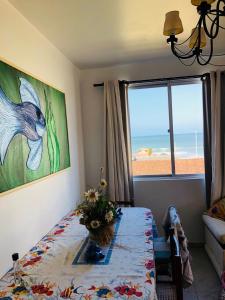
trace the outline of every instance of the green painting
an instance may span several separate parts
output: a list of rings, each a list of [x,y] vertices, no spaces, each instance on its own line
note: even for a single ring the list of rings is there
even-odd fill
[[[4,192],[31,182],[57,172],[70,166],[70,161],[68,135],[67,124],[65,98],[65,94],[25,73],[9,65],[4,62],[0,61],[0,193]]]

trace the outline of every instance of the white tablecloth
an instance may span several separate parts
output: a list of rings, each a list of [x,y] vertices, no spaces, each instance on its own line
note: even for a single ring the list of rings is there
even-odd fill
[[[104,265],[73,265],[72,263],[76,255],[88,234],[84,226],[79,224],[79,217],[73,212],[69,214],[64,218],[32,249],[20,260],[20,264],[24,280],[29,287],[28,291],[13,284],[13,274],[9,271],[0,281],[0,300],[46,299],[66,299],[93,300],[105,298],[112,299],[142,299],[151,300],[156,299],[155,290],[155,274],[153,244],[152,229],[152,214],[150,210],[143,208],[122,208],[123,213],[110,260],[108,264]]]

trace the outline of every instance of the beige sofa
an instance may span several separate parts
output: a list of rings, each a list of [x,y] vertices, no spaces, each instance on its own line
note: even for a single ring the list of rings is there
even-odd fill
[[[225,270],[225,221],[220,220],[215,218],[213,218],[207,215],[203,215],[203,221],[205,225],[205,248],[216,270],[219,277],[221,277],[221,273]]]

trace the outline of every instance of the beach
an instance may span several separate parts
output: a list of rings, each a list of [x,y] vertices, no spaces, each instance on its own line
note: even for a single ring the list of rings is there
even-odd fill
[[[169,135],[153,135],[151,136],[142,136],[132,137],[132,156],[133,174],[134,176],[145,175],[171,175],[171,158],[170,139]],[[203,133],[193,132],[195,133],[178,134],[174,134],[174,144],[175,166],[175,174],[204,174],[204,156],[203,137]]]
[[[146,175],[170,175],[171,173],[171,163],[170,159],[151,159],[149,160],[138,160],[132,161],[133,171],[133,175],[135,176]],[[204,174],[204,159],[202,158],[187,158],[183,159],[176,159],[176,174]]]

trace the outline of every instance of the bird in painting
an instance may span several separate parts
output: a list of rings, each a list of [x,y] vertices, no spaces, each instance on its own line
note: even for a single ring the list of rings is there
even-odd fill
[[[34,89],[30,82],[29,82],[24,78],[19,78],[20,84],[19,90],[21,99],[21,103],[15,103],[8,98],[0,86],[0,164],[3,165],[6,158],[7,153],[10,144],[14,137],[19,134],[25,136],[27,139],[27,143],[29,148],[29,152],[26,163],[27,168],[31,170],[37,170],[40,164],[42,156],[43,148],[43,136],[46,130],[46,123],[45,118],[41,110],[40,101],[37,94]]]

